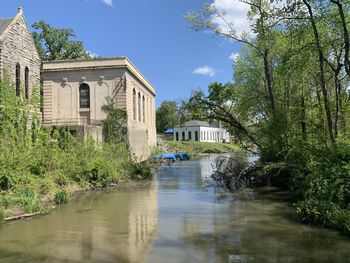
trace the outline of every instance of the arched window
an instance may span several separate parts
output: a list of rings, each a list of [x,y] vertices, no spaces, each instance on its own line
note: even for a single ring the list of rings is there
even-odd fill
[[[29,99],[29,69],[27,66],[25,69],[25,98],[28,99]]]
[[[138,119],[140,123],[141,121],[141,96],[139,92],[138,94]]]
[[[136,96],[136,92],[134,88],[133,90],[133,120],[136,120],[137,118],[137,111],[136,107],[137,105]]]
[[[20,95],[20,87],[21,83],[20,76],[20,65],[18,62],[16,65],[16,96],[19,97]]]
[[[142,104],[142,110],[143,122],[145,122],[145,117],[146,119],[145,114],[145,98],[143,95]]]
[[[80,104],[80,108],[90,108],[90,89],[88,84],[84,83],[82,84],[81,84],[79,88]]]

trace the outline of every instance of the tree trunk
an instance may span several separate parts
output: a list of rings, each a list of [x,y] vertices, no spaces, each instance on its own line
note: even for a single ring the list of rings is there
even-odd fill
[[[312,8],[310,4],[307,0],[303,0],[303,2],[306,6],[308,10],[309,16],[313,31],[317,49],[319,60],[320,80],[320,84],[323,97],[323,101],[326,117],[329,137],[332,144],[335,145],[336,142],[333,130],[333,123],[330,104],[329,99],[328,90],[326,84],[325,74],[324,67],[324,56],[316,23],[314,18]]]
[[[347,24],[344,12],[343,7],[339,0],[331,0],[331,2],[335,4],[337,6],[343,30],[344,48],[345,53],[344,56],[344,64],[347,75],[350,75],[350,64],[349,59],[350,41],[349,32],[347,28]]]
[[[268,58],[269,54],[269,50],[267,49],[265,49],[263,55],[264,67],[264,71],[267,85],[269,101],[270,101],[270,107],[272,112],[274,113],[276,109],[276,103],[273,91],[272,82],[272,77],[270,63]]]

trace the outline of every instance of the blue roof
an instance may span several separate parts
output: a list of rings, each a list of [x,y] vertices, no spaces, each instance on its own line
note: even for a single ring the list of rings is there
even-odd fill
[[[165,133],[174,133],[174,129],[169,129],[164,132]]]

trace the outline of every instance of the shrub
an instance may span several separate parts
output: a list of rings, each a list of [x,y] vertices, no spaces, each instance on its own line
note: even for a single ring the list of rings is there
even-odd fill
[[[4,194],[0,196],[0,207],[2,207],[6,209],[7,209],[11,206],[16,203],[16,201],[13,196],[12,194],[5,194],[4,192]]]
[[[4,222],[5,218],[5,213],[0,207],[0,225]]]
[[[19,195],[18,200],[23,209],[26,213],[34,213],[38,212],[42,210],[42,207],[38,198],[38,197],[37,193],[33,190],[32,189],[24,188],[17,194]]]
[[[108,185],[112,180],[113,176],[113,169],[110,164],[107,161],[99,159],[93,162],[89,171],[88,172],[88,177],[89,183],[90,183],[95,187],[104,187]]]
[[[68,191],[64,189],[61,189],[55,193],[54,197],[54,201],[57,205],[67,203],[69,200],[69,195]]]
[[[148,164],[144,163],[133,163],[127,167],[128,172],[131,179],[136,179],[138,180],[143,179],[149,179],[153,177],[152,169],[151,168]]]
[[[298,219],[303,223],[317,225],[322,227],[326,227],[336,229],[342,231],[347,234],[350,234],[350,211],[341,208],[332,202],[313,199],[308,199],[300,202],[296,204],[297,214]]]
[[[62,187],[67,186],[70,182],[70,178],[64,173],[60,170],[58,171],[52,172],[51,177],[54,183]]]
[[[51,178],[44,178],[44,179],[39,181],[38,184],[38,191],[40,195],[44,195],[50,193],[54,186],[53,182]]]

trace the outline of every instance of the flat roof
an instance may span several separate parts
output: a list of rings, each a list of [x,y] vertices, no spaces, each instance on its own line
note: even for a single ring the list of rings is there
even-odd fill
[[[68,60],[46,61],[43,62],[43,71],[46,72],[72,71],[79,70],[92,70],[105,69],[122,68],[126,68],[144,85],[156,96],[156,92],[152,85],[143,75],[132,63],[127,57],[112,57],[110,58],[100,58],[84,59]]]

